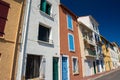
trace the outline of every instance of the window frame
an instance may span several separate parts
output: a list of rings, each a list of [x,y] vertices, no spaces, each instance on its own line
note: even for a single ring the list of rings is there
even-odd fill
[[[68,43],[69,51],[74,52],[75,52],[75,44],[74,35],[70,33],[68,33]],[[70,49],[70,45],[69,42],[70,44],[70,39],[69,36],[72,36],[73,40],[73,44],[74,50],[72,50]]]
[[[67,14],[66,16],[67,22],[67,28],[72,31],[73,31],[73,20],[71,15]],[[72,28],[69,27],[68,15],[69,17],[70,15],[71,19]]]
[[[40,22],[38,29],[38,41],[40,42],[49,44],[53,44],[52,35],[52,31],[51,27],[48,27],[48,26],[41,23]],[[44,27],[49,29],[49,34],[48,41],[40,40],[39,38],[39,34],[40,28],[39,30],[40,26]]]
[[[75,76],[75,74],[79,74],[79,66],[78,57],[72,56],[72,72]],[[74,63],[73,59],[77,59],[76,60],[77,65],[76,63],[77,68],[75,72],[74,68]]]

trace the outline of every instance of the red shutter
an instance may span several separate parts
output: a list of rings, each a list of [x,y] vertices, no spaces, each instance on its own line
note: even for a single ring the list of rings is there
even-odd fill
[[[4,30],[7,18],[9,8],[9,4],[0,0],[0,36],[3,36],[4,32]]]

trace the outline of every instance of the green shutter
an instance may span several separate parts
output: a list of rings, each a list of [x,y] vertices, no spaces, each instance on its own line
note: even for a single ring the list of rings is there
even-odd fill
[[[46,12],[46,0],[41,0],[41,4],[40,9],[41,10],[44,12]]]

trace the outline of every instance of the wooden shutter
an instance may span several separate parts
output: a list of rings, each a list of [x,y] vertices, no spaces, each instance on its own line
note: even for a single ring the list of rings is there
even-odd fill
[[[40,9],[41,10],[44,12],[46,12],[46,0],[41,0],[41,4]]]
[[[9,4],[5,2],[1,1],[0,2],[0,36],[3,36],[4,34],[4,30],[7,18],[9,8]]]

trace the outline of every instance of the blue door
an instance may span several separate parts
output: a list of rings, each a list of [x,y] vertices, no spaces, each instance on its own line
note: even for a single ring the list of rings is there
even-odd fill
[[[62,57],[62,80],[68,80],[68,66],[67,59],[68,61],[67,57]]]

